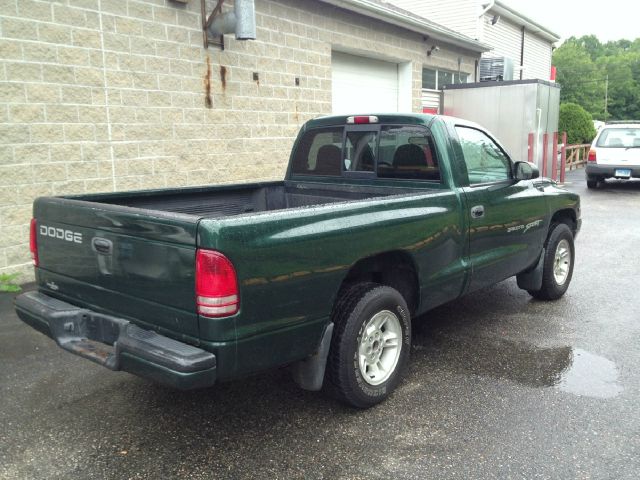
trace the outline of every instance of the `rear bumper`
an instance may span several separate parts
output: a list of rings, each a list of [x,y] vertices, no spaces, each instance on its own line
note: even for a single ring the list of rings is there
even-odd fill
[[[587,176],[594,176],[607,178],[616,176],[615,173],[616,169],[626,169],[631,171],[631,177],[640,178],[640,167],[634,167],[626,165],[602,165],[590,163],[587,163],[585,170]],[[625,176],[620,178],[626,178]]]
[[[38,292],[28,292],[17,297],[15,303],[16,311],[21,320],[55,340],[60,347],[75,354],[88,359],[113,370],[122,370],[176,388],[185,390],[206,387],[214,384],[216,380],[216,356],[204,350],[166,337],[149,330],[142,329],[126,320],[102,314],[61,301]]]

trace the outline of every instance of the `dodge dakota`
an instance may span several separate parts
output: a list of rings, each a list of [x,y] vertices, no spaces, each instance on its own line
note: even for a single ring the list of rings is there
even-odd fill
[[[180,389],[199,388],[277,367],[288,366],[301,388],[327,391],[353,407],[366,408],[386,398],[399,383],[411,350],[411,319],[463,295],[517,275],[518,286],[537,299],[554,300],[563,295],[571,282],[575,257],[574,240],[581,226],[579,197],[541,177],[535,165],[513,159],[490,133],[473,123],[446,116],[392,114],[324,117],[307,122],[297,136],[284,181],[39,198],[34,203],[30,242],[38,290],[17,296],[15,306],[20,319],[54,339],[60,347],[114,370],[126,371]]]

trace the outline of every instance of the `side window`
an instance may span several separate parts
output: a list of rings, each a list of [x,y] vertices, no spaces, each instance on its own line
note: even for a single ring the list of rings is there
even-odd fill
[[[338,127],[336,128],[316,129],[308,131],[304,134],[299,142],[293,159],[292,174],[311,175],[336,176],[341,176],[342,141],[343,128]]]
[[[456,126],[456,130],[460,141],[460,145],[462,149],[467,170],[470,184],[488,183],[506,180],[511,178],[511,162],[498,145],[493,140],[480,130],[468,127]]]
[[[377,172],[378,178],[401,178],[440,181],[441,177],[434,143],[432,138],[425,129],[413,126],[384,126],[381,131]]]
[[[344,170],[354,172],[374,172],[375,166],[376,148],[378,131],[347,131],[344,156]]]

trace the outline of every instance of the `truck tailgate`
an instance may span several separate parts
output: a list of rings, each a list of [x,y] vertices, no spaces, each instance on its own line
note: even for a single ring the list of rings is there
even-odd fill
[[[195,309],[194,282],[197,216],[151,211],[73,199],[44,197],[35,201],[34,208],[39,265],[36,271],[36,278],[42,291],[72,303],[107,313],[116,313],[144,326],[169,333],[173,336],[198,336],[198,321]]]

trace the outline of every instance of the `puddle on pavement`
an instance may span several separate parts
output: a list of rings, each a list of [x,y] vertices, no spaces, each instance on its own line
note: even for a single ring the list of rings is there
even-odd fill
[[[598,398],[611,398],[620,394],[624,389],[618,383],[618,370],[614,362],[581,349],[574,349],[570,347],[540,348],[526,343],[494,338],[473,338],[455,337],[439,332],[432,332],[427,336],[418,335],[414,342],[414,348],[419,356],[423,353],[433,360],[438,367],[444,366],[458,373],[467,373],[509,380],[531,387],[552,387],[575,395]]]
[[[615,363],[605,358],[580,349],[575,349],[572,353],[572,361],[570,366],[563,373],[557,386],[560,390],[580,396],[586,396],[600,398],[611,398],[616,396],[622,392],[623,388],[617,383],[618,375],[618,371]]]

